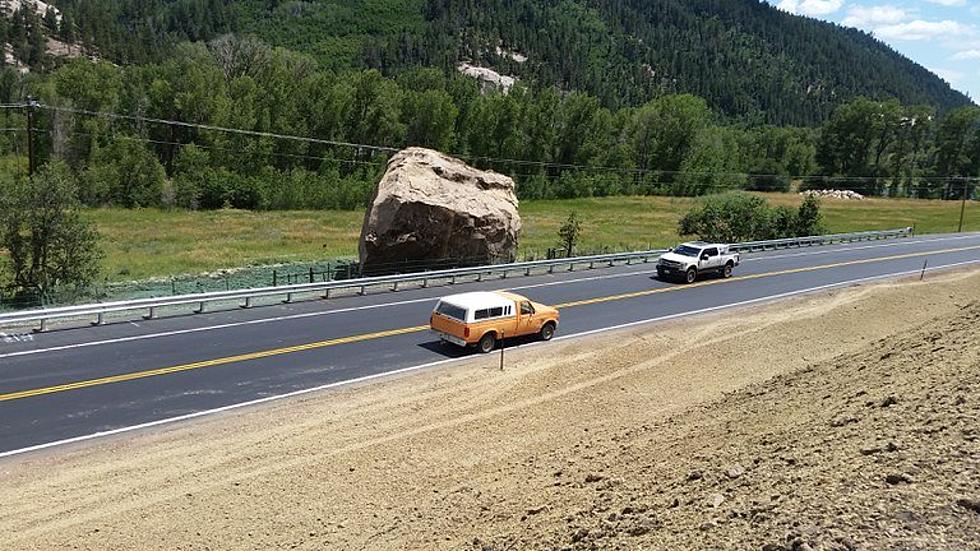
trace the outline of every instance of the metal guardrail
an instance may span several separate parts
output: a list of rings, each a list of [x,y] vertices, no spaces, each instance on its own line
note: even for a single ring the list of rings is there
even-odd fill
[[[156,298],[109,302],[0,314],[0,327],[38,323],[34,331],[44,332],[52,320],[94,317],[93,325],[103,324],[109,314],[145,310],[144,319],[155,319],[162,308],[196,306],[193,313],[204,313],[210,303],[237,301],[240,308],[252,308],[257,299],[279,297],[287,304],[302,296],[314,295],[328,299],[332,291],[355,290],[362,295],[370,288],[389,286],[396,292],[402,284],[417,283],[423,288],[440,281],[455,285],[460,278],[475,277],[475,281],[481,281],[484,277],[496,275],[503,279],[517,272],[529,277],[536,270],[545,269],[547,273],[553,273],[558,267],[571,271],[586,264],[591,269],[602,263],[610,267],[618,263],[648,262],[668,251],[660,249],[646,251],[619,253],[494,265],[304,284],[225,291]],[[742,252],[904,237],[912,235],[912,227],[899,230],[877,231],[740,243],[731,245],[730,250]]]
[[[915,230],[911,227],[901,229],[877,231],[871,231],[796,238],[781,239],[738,243],[730,245],[730,250],[738,252],[748,252],[793,247],[824,245],[836,243],[895,238],[911,236]]]

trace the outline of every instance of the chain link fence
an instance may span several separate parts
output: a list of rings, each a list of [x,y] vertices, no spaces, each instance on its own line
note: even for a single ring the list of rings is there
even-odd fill
[[[26,291],[0,287],[0,311],[73,305],[84,302],[140,299],[253,288],[282,286],[357,278],[363,275],[358,260],[351,258],[340,258],[322,262],[253,267],[221,271],[205,275],[157,278],[140,281],[111,283],[105,282],[79,289],[61,289],[42,292]],[[428,271],[451,269],[483,264],[482,259],[462,258],[440,261],[406,261],[375,265],[376,270],[384,271],[385,275],[418,273]],[[529,261],[563,258],[568,255],[562,248],[550,248],[543,250],[524,250],[515,261]],[[574,256],[584,256],[626,252],[623,247],[602,247],[586,249],[575,249]]]

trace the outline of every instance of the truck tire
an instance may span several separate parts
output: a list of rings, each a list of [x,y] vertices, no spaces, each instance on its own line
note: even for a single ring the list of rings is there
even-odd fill
[[[722,274],[723,278],[729,278],[732,276],[734,265],[732,262],[728,262],[722,270]]]
[[[686,283],[691,284],[695,282],[697,278],[697,272],[696,268],[692,267],[687,270],[685,275],[685,279]]]
[[[478,344],[478,350],[482,353],[486,354],[492,352],[496,346],[496,337],[494,333],[486,333],[480,340]]]
[[[548,322],[542,328],[540,332],[540,337],[542,341],[549,341],[553,338],[556,328],[554,323]]]

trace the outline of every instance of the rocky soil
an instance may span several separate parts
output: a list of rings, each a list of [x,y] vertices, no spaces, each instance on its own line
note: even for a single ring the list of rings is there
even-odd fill
[[[357,388],[350,388],[121,438],[0,462],[0,529],[4,551],[56,549],[122,550],[287,549],[742,549],[761,550],[980,550],[980,271],[826,292],[772,305],[671,322],[608,335],[509,351],[506,370],[485,358]]]
[[[870,343],[858,351],[758,384],[656,422],[607,434],[585,434],[574,437],[573,449],[604,450],[590,465],[590,471],[554,472],[555,485],[589,489],[594,495],[584,507],[566,511],[553,501],[526,511],[527,528],[510,533],[478,535],[472,542],[475,549],[573,548],[578,549],[758,549],[769,551],[884,549],[980,549],[980,362],[980,301],[973,301],[947,316],[929,321],[915,330]]]

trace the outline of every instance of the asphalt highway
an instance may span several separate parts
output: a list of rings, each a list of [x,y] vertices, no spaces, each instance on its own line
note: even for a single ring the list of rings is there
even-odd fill
[[[477,290],[509,289],[563,309],[559,338],[571,338],[589,333],[770,300],[831,287],[905,275],[921,270],[927,260],[930,271],[980,263],[980,234],[956,234],[746,254],[732,279],[706,278],[691,286],[655,280],[653,263],[419,289],[256,308],[71,329],[39,334],[0,338],[0,458],[106,435],[146,428],[260,402],[457,361],[474,354],[443,346],[426,330],[429,313],[440,295]],[[324,392],[322,400],[339,399]]]

